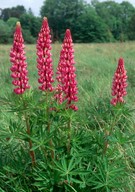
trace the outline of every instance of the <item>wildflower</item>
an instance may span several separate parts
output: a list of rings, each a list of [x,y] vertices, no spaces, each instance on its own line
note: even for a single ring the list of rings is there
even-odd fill
[[[112,87],[112,96],[113,96],[115,97],[111,100],[111,104],[114,105],[116,105],[118,103],[124,103],[124,99],[122,98],[128,93],[126,92],[127,82],[126,84],[127,78],[126,71],[124,66],[124,62],[123,58],[120,58],[118,62],[118,66],[114,75]]]
[[[53,68],[51,55],[50,50],[52,49],[51,46],[51,39],[50,30],[48,25],[48,21],[46,17],[44,17],[43,20],[41,29],[38,36],[37,45],[37,57],[38,55],[37,62],[38,63],[37,65],[39,78],[38,81],[38,82],[42,85],[38,87],[43,91],[51,91],[53,90],[52,83],[54,82],[53,77]]]
[[[74,51],[73,46],[71,34],[69,29],[67,29],[65,35],[62,47],[62,50],[61,50],[59,63],[57,69],[57,76],[56,78],[58,82],[59,83],[57,88],[58,92],[58,93],[56,96],[57,100],[61,103],[66,100],[67,100],[67,108],[70,108],[74,110],[78,110],[77,106],[73,103],[78,101],[77,93],[78,93],[76,77],[75,70],[76,72],[76,68],[74,66],[75,63],[74,58],[74,54],[73,56]]]
[[[14,35],[14,39],[13,46],[11,49],[10,54],[10,60],[12,64],[12,67],[10,69],[12,72],[11,76],[14,80],[12,82],[13,85],[16,86],[18,87],[14,89],[14,92],[17,94],[22,94],[26,91],[25,90],[30,88],[29,84],[28,83],[28,79],[27,75],[28,75],[26,59],[25,55],[24,46],[25,48],[24,43],[20,22],[17,22],[15,31]]]

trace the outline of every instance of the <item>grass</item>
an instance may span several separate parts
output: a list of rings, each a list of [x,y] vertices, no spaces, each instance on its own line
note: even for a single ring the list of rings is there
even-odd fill
[[[129,102],[135,102],[132,99],[134,94],[134,90],[135,84],[133,79],[135,70],[134,62],[135,58],[134,49],[135,51],[135,43],[120,43],[98,44],[74,44],[75,54],[75,58],[77,71],[77,75],[79,91],[79,102],[80,108],[85,101],[92,102],[96,102],[97,98],[106,96],[111,98],[111,92],[110,87],[111,89],[112,79],[113,75],[116,68],[119,57],[123,57],[125,61],[125,66],[128,72],[129,79],[128,94],[126,98]],[[1,90],[0,95],[4,94],[6,90],[12,91],[12,87],[11,82],[10,73],[9,69],[11,65],[9,59],[9,54],[11,46],[9,45],[0,45],[0,86],[5,88]],[[36,54],[36,50],[35,45],[26,45],[26,53],[28,65],[30,83],[33,88],[35,88],[38,86],[37,81]],[[59,44],[54,44],[52,50],[54,65],[54,70],[56,73],[56,69],[58,62],[61,45]]]
[[[108,192],[110,191],[115,192],[119,191],[124,192],[134,192],[135,180],[134,170],[135,164],[135,137],[134,139],[135,131],[134,112],[130,113],[129,111],[135,109],[135,42],[128,42],[124,43],[91,44],[74,44],[78,86],[78,95],[79,99],[78,106],[79,110],[77,113],[77,124],[76,128],[82,129],[85,133],[82,138],[81,135],[74,136],[73,144],[75,145],[81,137],[82,147],[87,148],[87,153],[83,152],[81,153],[86,162],[86,158],[89,159],[90,165],[95,166],[95,162],[99,165],[94,170],[97,175],[95,176],[93,172],[90,178],[86,177],[88,181],[93,187],[93,189],[89,188],[83,191],[92,192]],[[125,67],[127,71],[128,79],[128,87],[127,89],[128,93],[125,98],[126,104],[126,108],[123,110],[118,123],[114,121],[115,117],[110,101],[112,97],[111,94],[112,78],[117,66],[118,60],[122,56],[125,61]],[[9,59],[10,45],[0,45],[0,98],[7,95],[11,95],[13,87],[11,83],[10,73],[9,69],[11,65]],[[26,53],[28,65],[30,85],[31,85],[33,89],[38,89],[36,61],[36,50],[35,45],[26,45]],[[10,188],[11,192],[14,191],[21,192],[19,191],[34,192],[29,187],[31,180],[27,174],[27,178],[22,185],[21,183],[21,179],[17,185],[15,180],[10,181],[14,187]],[[106,155],[108,160],[104,159],[97,159],[97,156],[102,154],[101,150],[105,139],[107,131],[112,127],[114,131],[113,136],[109,137],[109,148]],[[1,107],[0,120],[0,124],[10,130],[9,123],[11,115],[2,105]],[[126,167],[127,173],[126,177],[127,181],[126,186],[117,188],[112,187],[117,180],[122,180],[125,168],[120,169],[122,173],[119,173],[119,162],[123,162],[120,165]],[[58,63],[61,46],[60,44],[55,44],[52,46],[52,50],[54,65],[54,70],[56,73],[56,68]],[[0,153],[3,154],[8,153],[8,145],[4,145],[7,147],[2,151],[3,141],[0,136]],[[12,153],[17,150],[17,141],[16,139],[13,146],[12,141],[9,143]],[[28,158],[27,154],[24,153],[23,161],[25,162]],[[9,167],[5,167],[6,172],[12,172]],[[5,164],[9,164],[10,160],[11,159],[5,159]],[[20,169],[19,177],[21,178],[21,174],[24,171]],[[13,175],[17,178],[16,174],[13,171]],[[76,192],[82,192],[84,189],[80,190]],[[17,155],[18,159],[20,157],[18,153]],[[4,165],[3,161],[0,166]],[[23,125],[19,125],[19,129]],[[18,162],[18,166],[22,166]],[[106,177],[107,174],[111,176]],[[114,177],[116,173],[117,178]],[[102,186],[101,181],[103,177]],[[13,118],[16,115],[15,112]],[[5,144],[8,141],[4,141]],[[20,185],[23,188],[19,188]],[[111,190],[106,186],[109,186]],[[21,150],[23,151],[23,146]],[[119,160],[117,164],[117,159]],[[28,187],[23,187],[23,185]]]

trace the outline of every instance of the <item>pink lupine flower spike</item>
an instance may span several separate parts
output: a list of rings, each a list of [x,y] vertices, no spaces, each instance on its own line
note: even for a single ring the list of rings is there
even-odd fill
[[[58,94],[56,95],[56,99],[61,103],[67,100],[67,108],[70,108],[74,110],[78,110],[77,106],[73,103],[78,101],[77,93],[78,93],[76,77],[75,70],[76,72],[76,69],[74,65],[75,64],[74,57],[74,52],[72,40],[71,33],[69,29],[67,29],[65,35],[64,40],[62,45],[62,49],[60,55],[59,63],[57,69],[57,77],[58,84],[57,88]]]
[[[127,94],[126,90],[127,84],[126,80],[127,82],[127,78],[126,71],[124,65],[124,59],[122,58],[120,58],[118,64],[118,66],[114,75],[112,87],[112,96],[113,96],[115,97],[111,100],[111,104],[115,106],[118,103],[124,103],[124,99],[122,98]]]
[[[52,57],[50,50],[52,49],[51,44],[51,38],[50,31],[47,18],[45,17],[44,16],[41,29],[38,35],[37,46],[37,57],[38,55],[37,62],[38,63],[37,65],[39,78],[38,81],[41,85],[40,87],[39,85],[39,89],[43,91],[53,91],[52,83],[54,82],[53,77],[53,69],[52,60],[51,55]]]
[[[17,88],[14,89],[14,92],[17,94],[22,94],[26,91],[25,90],[30,88],[29,84],[28,83],[28,79],[27,75],[28,75],[26,59],[25,55],[24,46],[24,42],[22,34],[20,22],[17,22],[15,31],[14,36],[13,47],[11,48],[10,55],[10,60],[12,64],[12,67],[10,69],[12,72],[11,76],[14,80],[12,82],[13,85],[17,87]]]

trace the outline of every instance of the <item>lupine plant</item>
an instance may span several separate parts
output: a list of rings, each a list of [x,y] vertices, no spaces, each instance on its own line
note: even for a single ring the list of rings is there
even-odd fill
[[[127,77],[123,58],[119,59],[117,68],[113,78],[112,93],[113,98],[110,104],[110,94],[104,98],[98,93],[96,102],[91,102],[92,99],[90,90],[92,81],[87,82],[88,89],[83,89],[76,77],[76,73],[73,42],[70,29],[66,29],[56,73],[56,81],[54,81],[53,62],[51,52],[52,47],[50,30],[47,18],[43,17],[41,28],[38,35],[36,48],[37,50],[37,61],[35,57],[35,62],[30,61],[33,66],[33,72],[37,67],[33,65],[37,62],[38,79],[39,87],[35,87],[29,86],[28,72],[21,26],[18,21],[15,29],[13,45],[10,52],[11,70],[12,83],[15,87],[12,92],[10,81],[10,91],[4,98],[0,98],[1,107],[0,112],[0,192],[92,192],[134,192],[135,181],[134,180],[134,167],[135,157],[134,142],[135,138],[134,134],[134,122],[132,119],[132,111],[124,100],[123,97],[127,94],[126,90],[127,84]],[[79,90],[81,99],[89,94],[89,98],[82,105],[82,109],[85,105],[85,110],[82,114],[80,103],[77,103],[78,99],[78,88]],[[89,79],[92,78],[93,72],[97,75],[97,68],[93,67],[88,58],[88,65],[86,69],[90,69],[91,73]],[[95,81],[92,91],[94,92],[99,82]],[[82,73],[82,70],[78,71],[78,75]]]
[[[103,153],[105,154],[109,145],[108,137],[113,133],[115,125],[118,123],[121,118],[122,113],[123,115],[122,109],[125,102],[123,98],[127,93],[126,91],[127,83],[127,77],[126,73],[127,73],[125,69],[124,63],[124,59],[122,58],[120,58],[118,62],[118,65],[116,70],[114,74],[112,85],[112,93],[111,93],[114,98],[112,98],[111,103],[114,107],[114,117],[110,125],[110,129],[105,132],[106,137],[105,140],[104,149]]]
[[[11,77],[15,79],[12,82],[13,85],[16,86],[18,87],[14,89],[14,93],[20,95],[21,95],[27,90],[25,89],[29,89],[30,87],[28,83],[28,75],[26,59],[25,54],[24,47],[24,39],[23,39],[21,27],[20,22],[17,22],[15,31],[14,35],[14,39],[13,46],[11,49],[10,54],[10,60],[12,64],[12,66],[10,69],[12,72]],[[30,137],[31,133],[28,114],[24,111],[24,115],[25,120],[26,124],[27,132]],[[35,163],[35,156],[34,151],[30,150],[32,149],[32,142],[30,138],[29,141],[29,146],[30,154],[32,161],[33,166]],[[22,95],[22,101],[24,109],[27,108],[27,104]]]
[[[45,97],[46,97],[45,101],[47,105],[46,106],[46,115],[48,118],[47,122],[48,120],[47,128],[49,133],[50,133],[50,129],[51,123],[49,117],[50,114],[48,113],[50,112],[49,105],[51,99],[49,96],[49,92],[52,92],[54,89],[52,85],[53,81],[54,83],[53,76],[53,67],[52,63],[51,52],[50,52],[52,48],[51,45],[51,38],[50,31],[47,18],[45,17],[44,16],[41,29],[38,35],[37,46],[37,57],[38,55],[37,62],[38,63],[37,65],[39,78],[38,81],[41,85],[40,87],[39,85],[39,89],[45,92]],[[52,151],[51,154],[52,154],[52,158],[54,158],[54,151]],[[50,147],[52,147],[52,140],[50,140]]]
[[[75,64],[74,57],[74,52],[72,39],[70,30],[68,29],[67,28],[62,46],[62,49],[60,55],[60,57],[57,69],[57,76],[56,78],[58,82],[57,89],[55,89],[59,92],[56,94],[56,98],[59,103],[63,103],[65,101],[66,103],[66,107],[65,105],[66,110],[69,109],[76,111],[78,110],[78,108],[74,103],[78,101],[77,93],[78,91],[76,78],[76,74],[75,73],[76,69],[74,65]],[[67,148],[69,153],[70,149],[71,125],[71,117],[69,117],[68,124],[68,143]]]

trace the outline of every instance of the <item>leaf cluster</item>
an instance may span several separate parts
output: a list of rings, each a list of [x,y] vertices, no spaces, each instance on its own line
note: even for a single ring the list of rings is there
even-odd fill
[[[35,90],[31,90],[20,96],[13,94],[8,94],[0,100],[2,107],[1,113],[2,120],[0,126],[0,190],[3,192],[16,192],[20,191],[31,192],[35,192],[39,191],[46,192],[73,192],[94,192],[133,191],[134,185],[134,165],[135,159],[134,146],[135,136],[132,131],[134,122],[132,118],[134,111],[130,109],[125,105],[120,105],[114,108],[110,106],[109,102],[100,99],[96,106],[87,107],[86,114],[81,117],[87,119],[88,118],[86,122],[78,118],[78,113],[73,111],[70,109],[65,109],[65,103],[59,105],[53,98],[53,93],[42,93]],[[31,159],[31,150],[35,155],[35,163],[33,166]],[[28,134],[26,120],[29,120],[30,135]],[[32,143],[31,149],[29,145],[30,140]],[[70,140],[70,150],[68,150],[69,142]],[[71,123],[69,128],[69,119]],[[53,151],[54,156],[51,155]]]

